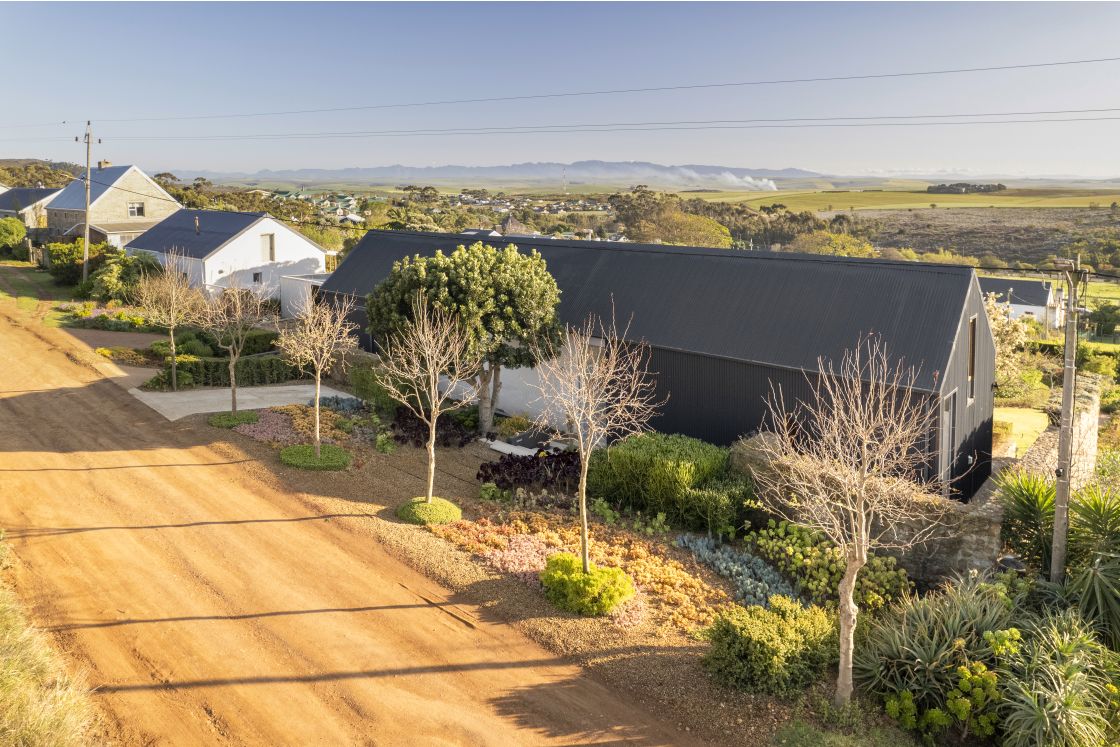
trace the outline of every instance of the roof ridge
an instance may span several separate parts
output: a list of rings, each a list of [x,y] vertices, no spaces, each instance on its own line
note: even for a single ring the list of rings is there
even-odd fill
[[[760,251],[746,251],[726,248],[626,242],[588,241],[554,238],[542,236],[540,245],[627,251],[632,253],[675,254],[690,256],[722,256],[741,260],[821,262],[848,265],[859,265],[863,264],[898,267],[908,270],[933,272],[937,273],[967,271],[971,272],[976,269],[970,265],[935,263],[878,258],[869,258],[785,252]],[[458,233],[433,232],[381,229],[368,229],[367,234],[400,234],[434,238],[471,237]],[[535,247],[533,242],[520,242],[530,248]],[[493,239],[516,238],[501,236]],[[510,241],[506,243],[517,245],[519,242]]]

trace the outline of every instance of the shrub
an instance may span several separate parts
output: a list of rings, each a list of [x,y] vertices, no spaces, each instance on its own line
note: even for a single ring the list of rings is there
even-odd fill
[[[1092,484],[1076,492],[1070,504],[1069,548],[1071,563],[1079,565],[1091,562],[1094,557],[1102,553],[1120,552],[1120,488]]]
[[[29,261],[30,257],[30,252],[28,247],[24,244],[20,243],[10,249],[10,253],[13,259],[19,261]]]
[[[663,512],[677,520],[681,517],[684,501],[689,489],[698,487],[726,474],[730,451],[690,437],[649,432],[631,436],[593,454],[588,477],[590,493],[627,509],[652,513]]]
[[[171,377],[170,370],[166,369],[158,373],[140,387],[145,390],[166,391],[171,389]],[[195,386],[195,382],[191,374],[180,369],[177,374],[176,384],[179,390],[188,389]]]
[[[460,507],[442,498],[434,497],[429,504],[424,497],[418,497],[400,505],[396,511],[397,517],[409,523],[425,525],[436,525],[452,523],[461,520],[462,514]]]
[[[1081,367],[1084,371],[1101,375],[1111,382],[1116,380],[1117,376],[1118,363],[1116,357],[1112,355],[1102,354],[1093,354],[1087,356]]]
[[[162,267],[153,256],[145,252],[129,255],[118,249],[108,249],[105,253],[104,264],[95,272],[90,275],[90,284],[89,293],[90,297],[102,302],[110,302],[131,303],[134,299],[135,291],[140,280],[144,275],[162,273]]]
[[[398,404],[376,380],[374,367],[367,365],[351,367],[349,374],[349,380],[356,396],[366,402],[382,419],[387,420],[393,417],[396,412]]]
[[[998,711],[1003,723],[1003,745],[1010,747],[1045,745],[1049,747],[1078,747],[1111,743],[1116,734],[1117,703],[1116,699],[1117,655],[1098,642],[1090,629],[1074,609],[1050,614],[1028,627],[1020,650],[1001,657],[999,673],[1003,698]]]
[[[543,454],[539,456],[527,456],[507,454],[503,455],[496,461],[481,464],[476,476],[477,480],[484,483],[492,483],[502,490],[512,491],[518,488],[546,490],[568,494],[574,494],[578,483],[580,467],[580,457],[577,451],[572,450],[551,454]]]
[[[246,334],[241,356],[257,355],[274,351],[274,342],[279,336],[276,331],[264,329],[254,329]],[[212,332],[205,330],[199,330],[192,333],[201,341],[221,356],[225,354],[218,337]]]
[[[61,285],[76,285],[81,281],[83,260],[83,241],[80,239],[70,243],[53,243],[46,246],[50,256],[49,273],[55,278],[55,282]],[[105,252],[109,248],[107,244],[92,244],[89,250],[88,269],[91,274],[100,268],[105,258]]]
[[[332,471],[344,470],[349,466],[351,459],[350,453],[344,449],[330,444],[320,444],[320,457],[316,458],[314,444],[296,444],[280,449],[280,461],[286,465],[307,470]]]
[[[1014,604],[1006,585],[987,581],[979,577],[971,577],[923,597],[908,595],[878,616],[861,618],[860,644],[855,648],[853,674],[863,687],[885,698],[909,691],[919,712],[943,708],[952,690],[959,684],[957,668],[978,661],[990,666],[995,662],[985,634],[1008,630],[1014,621]]]
[[[585,616],[596,616],[609,614],[623,602],[633,596],[636,591],[632,581],[621,568],[596,566],[592,563],[589,573],[584,573],[581,559],[574,554],[561,552],[549,557],[539,577],[548,599],[559,608]]]
[[[26,228],[22,220],[17,217],[5,217],[0,219],[0,249],[6,249],[11,250],[22,244],[26,235]]]
[[[501,439],[509,439],[530,428],[532,423],[529,419],[523,416],[511,416],[499,419],[496,424],[497,434]]]
[[[374,442],[374,447],[377,452],[384,454],[392,454],[396,449],[396,443],[391,434],[386,432],[381,432],[376,435]]]
[[[1120,386],[1115,385],[1105,388],[1101,395],[1100,406],[1101,411],[1105,413],[1113,413],[1120,410]]]
[[[1115,649],[1120,650],[1120,556],[1109,554],[1099,554],[1074,574],[1070,581],[1069,591],[1077,601],[1080,611],[1084,618],[1097,626],[1103,638]]]
[[[350,415],[362,413],[365,409],[365,405],[361,400],[354,397],[340,396],[321,396],[319,402],[321,408],[327,408],[339,413]],[[314,406],[314,398],[308,402],[308,406]]]
[[[214,351],[207,345],[199,339],[188,339],[177,346],[177,353],[195,356],[199,358],[213,357]]]
[[[704,658],[704,664],[718,681],[726,685],[751,691],[779,694],[792,694],[811,685],[837,656],[837,633],[833,615],[818,606],[803,607],[793,600],[775,595],[769,601],[769,607],[734,607],[722,613],[705,633],[712,645]]]
[[[1004,509],[1002,528],[1003,541],[1028,564],[1036,569],[1049,570],[1050,562],[1054,517],[1055,485],[1048,477],[1023,470],[1005,470],[998,475],[996,479]]]
[[[150,359],[141,351],[122,346],[114,346],[109,348],[101,347],[94,349],[97,354],[121,364],[132,366],[146,366],[150,364]]]
[[[148,324],[146,319],[137,313],[127,310],[111,311],[107,309],[99,311],[90,304],[70,309],[71,318],[68,322],[69,326],[110,331],[162,332],[162,329]]]
[[[1050,390],[1043,381],[1043,372],[1036,368],[1027,368],[1009,376],[999,376],[996,383],[995,402],[997,406],[1016,406],[1037,408],[1044,406],[1049,398]]]
[[[783,521],[777,522],[770,520],[766,528],[749,534],[745,540],[758,556],[774,565],[794,583],[798,591],[819,605],[838,601],[838,590],[846,564],[840,549],[822,535],[809,529]],[[891,601],[900,598],[909,590],[911,585],[905,570],[897,567],[895,557],[871,555],[857,577],[854,600],[862,607],[873,610],[881,608]]]
[[[680,546],[691,551],[698,560],[714,570],[720,575],[731,580],[736,588],[736,601],[746,606],[755,605],[766,606],[770,597],[776,595],[795,599],[797,595],[792,587],[775,569],[759,558],[744,550],[737,550],[726,544],[720,544],[711,538],[682,535],[677,541]]]
[[[231,429],[237,426],[247,424],[256,424],[259,420],[259,413],[255,411],[241,411],[239,412],[225,412],[212,415],[208,418],[209,425],[219,428]]]
[[[481,485],[479,498],[483,500],[500,501],[510,500],[510,491],[501,489],[494,482],[486,482]]]
[[[238,386],[252,386],[284,383],[301,377],[301,370],[277,355],[270,355],[240,358],[236,365]],[[186,356],[179,356],[178,374],[189,373],[198,385],[205,386],[229,387],[229,358]]]
[[[416,447],[425,446],[429,437],[428,426],[405,406],[399,406],[393,424],[393,431],[396,441],[401,444],[410,444]],[[437,442],[439,446],[461,448],[472,442],[475,437],[473,432],[467,430],[460,422],[450,417],[440,417],[437,422]]]

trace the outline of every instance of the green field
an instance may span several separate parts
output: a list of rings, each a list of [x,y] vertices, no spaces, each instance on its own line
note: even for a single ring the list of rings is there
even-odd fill
[[[929,208],[931,204],[947,208],[959,207],[1048,208],[1090,207],[1092,203],[1106,209],[1113,201],[1120,201],[1120,192],[1095,190],[1025,189],[1011,189],[996,193],[970,194],[931,194],[921,190],[829,191],[723,192],[712,192],[689,195],[711,200],[726,201],[742,201],[754,207],[780,203],[793,210],[848,210]]]

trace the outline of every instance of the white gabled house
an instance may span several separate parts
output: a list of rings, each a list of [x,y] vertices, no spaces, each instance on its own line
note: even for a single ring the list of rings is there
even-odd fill
[[[306,236],[266,213],[181,209],[129,243],[125,249],[129,253],[148,252],[164,264],[172,253],[179,257],[193,285],[213,290],[233,285],[258,291],[270,298],[280,299],[282,276],[323,273],[328,252]]]

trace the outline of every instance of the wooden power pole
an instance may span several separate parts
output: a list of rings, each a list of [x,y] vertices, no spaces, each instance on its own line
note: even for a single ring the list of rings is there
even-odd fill
[[[87,121],[86,131],[84,137],[86,149],[85,196],[84,231],[83,259],[82,270],[82,282],[86,281],[88,277],[88,270],[90,235],[90,217],[89,213],[90,205],[91,177],[91,153],[92,139],[91,122]],[[75,137],[75,142],[79,141],[79,137]]]
[[[1078,290],[1087,273],[1081,269],[1079,256],[1074,260],[1057,260],[1057,269],[1063,273],[1067,285],[1066,302],[1062,405],[1059,436],[1054,514],[1054,525],[1050,574],[1051,583],[1060,583],[1064,578],[1067,553],[1067,542],[1069,522],[1069,503],[1071,492],[1071,481],[1075,385],[1076,381],[1077,324],[1078,314]]]

